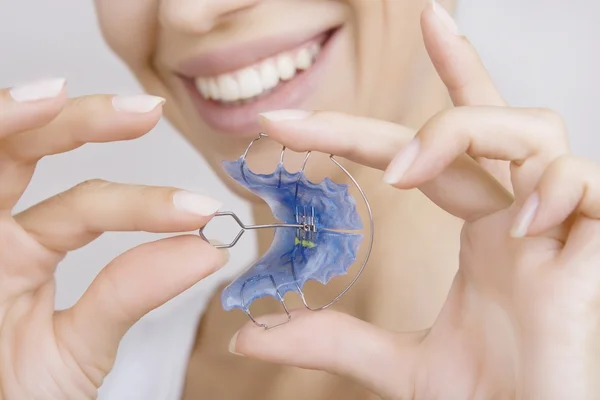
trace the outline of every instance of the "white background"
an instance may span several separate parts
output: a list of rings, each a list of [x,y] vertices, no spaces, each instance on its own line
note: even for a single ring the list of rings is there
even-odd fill
[[[600,3],[590,0],[461,0],[458,14],[459,26],[477,47],[501,90],[511,104],[521,106],[540,106],[554,108],[563,114],[569,124],[574,152],[600,160],[600,141],[597,130],[600,123],[600,86],[599,25]],[[91,0],[0,0],[0,88],[42,77],[63,76],[69,79],[70,94],[74,96],[93,93],[137,93],[140,88],[122,64],[109,51],[99,35]],[[86,146],[70,153],[43,160],[19,208],[25,207],[87,179],[96,178],[124,182],[175,186],[209,194],[224,201],[226,209],[233,210],[249,221],[248,207],[231,195],[211,173],[204,162],[164,120],[147,136],[134,142]],[[157,239],[155,234],[107,234],[86,248],[69,255],[59,268],[58,308],[66,307],[76,300],[101,267],[123,251],[143,241]],[[232,252],[232,261],[223,274],[231,273],[255,256],[254,238],[249,234]]]

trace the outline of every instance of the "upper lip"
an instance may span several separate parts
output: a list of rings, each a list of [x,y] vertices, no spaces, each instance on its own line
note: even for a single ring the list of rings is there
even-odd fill
[[[251,41],[232,44],[216,48],[212,50],[204,52],[184,61],[178,66],[177,71],[180,75],[189,78],[214,76],[233,71],[252,65],[262,60],[282,52],[296,48],[307,42],[317,38],[322,35],[324,36],[335,28],[332,27],[324,30],[282,37],[275,36]]]

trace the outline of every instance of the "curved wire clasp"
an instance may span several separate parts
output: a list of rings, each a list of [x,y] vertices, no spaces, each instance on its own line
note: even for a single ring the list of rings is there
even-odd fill
[[[228,216],[234,219],[241,229],[236,236],[230,243],[226,244],[217,244],[213,246],[216,248],[230,248],[234,246],[239,240],[247,230],[267,229],[272,228],[279,228],[310,229],[309,225],[303,224],[290,224],[278,223],[258,225],[245,225],[236,214],[230,211],[225,211],[223,212],[218,212],[213,216],[217,217]],[[199,234],[202,239],[208,242],[208,240],[204,234],[203,231],[205,227],[199,229]]]
[[[372,211],[370,204],[365,193],[359,184],[349,171],[331,154],[328,158],[348,177],[359,192],[365,204],[368,213],[369,221],[369,241],[367,251],[359,269],[352,281],[331,301],[326,305],[319,307],[313,307],[309,306],[304,293],[298,282],[293,262],[292,263],[292,271],[297,290],[305,307],[312,311],[316,311],[323,310],[330,307],[352,288],[362,274],[367,264],[371,254],[374,238],[374,223]],[[304,219],[295,224],[277,223],[258,225],[245,225],[236,214],[230,211],[217,212],[214,217],[228,216],[234,219],[241,229],[233,240],[227,244],[218,244],[214,246],[217,248],[230,248],[236,245],[240,239],[247,230],[286,228],[301,230],[309,234],[317,231],[314,223],[314,219]],[[272,276],[270,276],[280,302],[287,315],[287,320],[272,326],[268,326],[257,321],[250,313],[247,307],[244,310],[254,324],[267,330],[283,325],[291,320],[291,316],[285,304],[283,297],[276,288],[275,283]],[[269,135],[261,132],[258,137],[252,140],[241,157],[241,173],[244,180],[249,184],[244,171],[244,166],[246,163],[246,158],[252,146],[261,139]],[[310,150],[304,159],[296,185],[296,190],[295,197],[297,198],[300,179],[306,167],[311,154]],[[283,146],[280,156],[280,163],[283,163],[286,147]],[[203,232],[204,228],[200,228],[199,234],[204,241],[208,241]],[[279,180],[279,185],[281,185],[281,174]],[[324,230],[331,230],[326,228],[320,228]]]

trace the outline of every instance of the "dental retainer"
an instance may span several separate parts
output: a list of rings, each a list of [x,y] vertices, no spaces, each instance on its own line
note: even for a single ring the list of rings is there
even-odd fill
[[[214,246],[218,248],[230,248],[236,245],[246,231],[261,229],[275,229],[273,241],[267,252],[244,272],[233,280],[222,292],[221,300],[223,308],[228,311],[237,308],[243,310],[256,326],[268,329],[290,322],[291,316],[283,298],[288,291],[297,292],[306,308],[315,311],[326,309],[336,303],[356,282],[366,266],[373,246],[374,226],[371,208],[365,193],[352,175],[330,154],[329,159],[348,177],[358,190],[366,206],[369,220],[368,247],[357,274],[346,287],[328,304],[315,308],[309,306],[302,289],[307,281],[314,280],[326,285],[332,278],[347,274],[348,270],[356,261],[358,250],[365,236],[358,232],[364,228],[356,206],[356,200],[349,194],[348,185],[337,184],[328,178],[317,184],[309,181],[304,172],[311,153],[307,152],[300,170],[294,173],[287,172],[283,164],[286,147],[282,148],[279,162],[273,174],[256,174],[247,167],[246,158],[253,144],[268,136],[262,132],[248,146],[242,156],[236,161],[224,161],[222,165],[229,176],[239,184],[264,200],[269,206],[275,218],[283,222],[263,225],[245,225],[236,214],[230,211],[218,212],[215,217],[231,217],[241,229],[230,243]],[[267,295],[279,300],[288,318],[283,322],[270,326],[256,321],[249,309],[252,302]],[[207,241],[202,228],[198,234]]]

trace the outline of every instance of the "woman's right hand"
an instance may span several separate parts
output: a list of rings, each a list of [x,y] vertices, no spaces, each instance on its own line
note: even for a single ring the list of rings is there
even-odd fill
[[[119,256],[101,271],[79,301],[67,310],[55,311],[55,268],[68,252],[82,247],[108,231],[188,232],[202,227],[219,208],[218,201],[172,188],[127,185],[95,180],[87,181],[15,215],[11,211],[28,185],[38,160],[45,156],[66,152],[91,142],[109,142],[138,138],[153,128],[161,116],[163,99],[150,96],[117,96],[97,95],[67,99],[64,80],[54,79],[0,91],[0,399],[91,399],[97,397],[97,390],[113,365],[120,340],[132,324],[148,312],[176,296],[219,268],[226,260],[226,254],[194,235],[177,236],[141,245]]]

